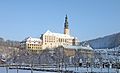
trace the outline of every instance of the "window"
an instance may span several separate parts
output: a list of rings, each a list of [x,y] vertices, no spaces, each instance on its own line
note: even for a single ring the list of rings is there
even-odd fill
[[[62,38],[61,41],[62,43]]]
[[[59,37],[59,41],[60,43],[60,39]]]
[[[66,38],[65,41],[66,43]]]
[[[46,42],[45,45],[47,44]]]

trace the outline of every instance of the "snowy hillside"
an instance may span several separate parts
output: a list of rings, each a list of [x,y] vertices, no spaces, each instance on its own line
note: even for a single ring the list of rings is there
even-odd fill
[[[81,42],[82,45],[84,42],[85,42],[89,44],[90,44],[91,47],[95,49],[99,49],[98,48],[100,49],[105,48],[109,48],[118,47],[116,46],[120,45],[120,33],[115,33],[117,34],[114,34],[103,37],[91,40]]]

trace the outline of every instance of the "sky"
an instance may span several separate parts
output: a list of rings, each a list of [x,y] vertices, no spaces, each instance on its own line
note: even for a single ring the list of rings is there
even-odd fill
[[[67,13],[68,17],[68,21],[69,23],[70,33],[71,35],[76,37],[81,41],[93,39],[120,32],[120,0],[0,0],[0,37],[2,37],[5,39],[16,40],[20,41],[30,36],[39,38],[40,36],[48,30],[49,30],[52,32],[63,33],[64,24],[64,20]]]

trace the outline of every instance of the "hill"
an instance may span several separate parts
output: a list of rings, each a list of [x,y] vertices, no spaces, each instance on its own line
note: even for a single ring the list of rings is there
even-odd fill
[[[112,48],[116,47],[120,45],[120,32],[118,33],[106,36],[99,38],[86,41],[81,42],[80,44],[87,43],[93,48],[96,49],[101,49],[108,48]]]

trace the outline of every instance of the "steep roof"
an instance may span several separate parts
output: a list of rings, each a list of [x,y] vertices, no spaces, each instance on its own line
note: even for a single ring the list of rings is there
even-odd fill
[[[48,30],[44,33],[44,35],[48,35],[60,37],[72,38],[76,38],[71,36],[70,35],[58,33],[54,33]]]
[[[35,38],[29,37],[24,40],[25,41],[43,41],[39,38]]]
[[[71,49],[76,49],[76,50],[80,49],[93,50],[90,46],[70,46],[72,45],[68,46],[69,45],[65,46],[62,47],[66,48]]]

